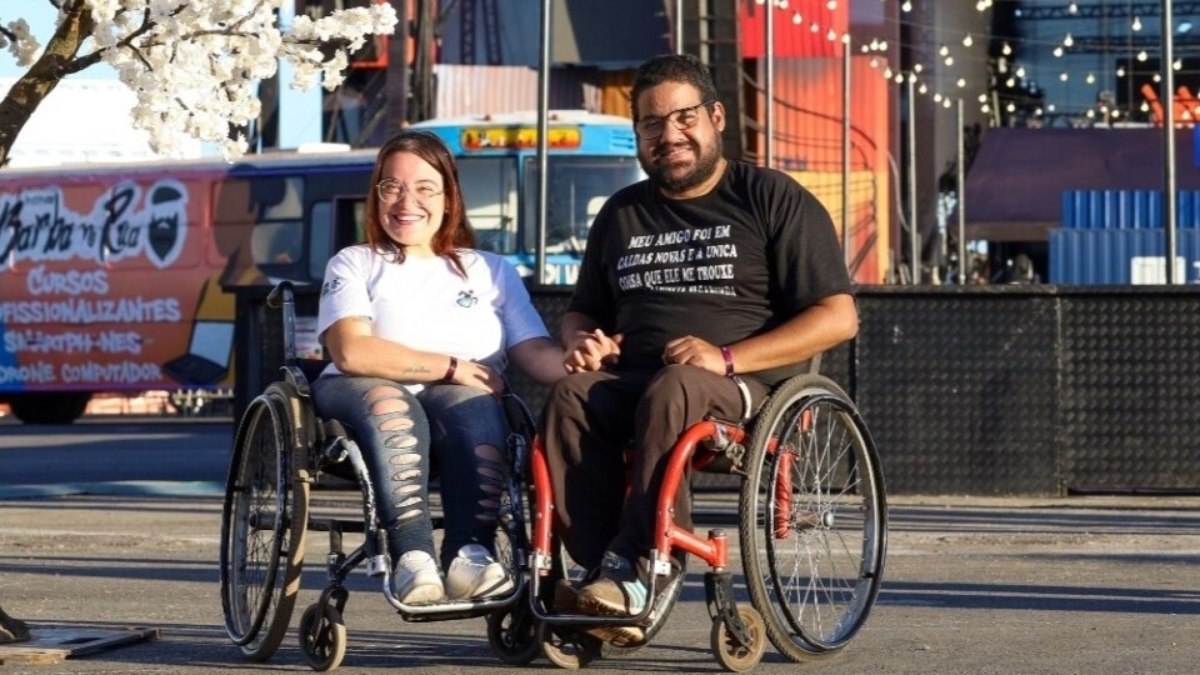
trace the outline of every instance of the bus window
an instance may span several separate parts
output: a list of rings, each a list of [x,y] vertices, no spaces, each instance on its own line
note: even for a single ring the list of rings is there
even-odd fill
[[[272,279],[286,279],[305,280],[303,212],[303,179],[299,177],[266,176],[252,179],[232,178],[222,181],[218,187],[214,223],[214,232],[219,252],[229,260],[221,283],[238,285],[270,283]]]
[[[366,242],[365,223],[366,197],[362,196],[338,197],[334,199],[334,207],[335,219],[333,233],[332,254],[347,246]]]
[[[547,209],[546,253],[581,253],[593,220],[606,199],[618,190],[643,178],[636,157],[549,156],[548,161],[549,171]],[[535,251],[537,243],[537,198],[538,166],[536,156],[526,159],[525,220],[529,225],[523,235],[526,251]]]
[[[460,183],[467,208],[467,216],[476,235],[477,248],[503,255],[517,253],[517,178],[515,157],[459,157],[458,164]]]

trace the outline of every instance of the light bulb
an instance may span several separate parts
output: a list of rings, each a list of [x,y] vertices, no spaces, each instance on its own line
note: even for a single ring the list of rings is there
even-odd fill
[[[969,47],[973,45],[973,39],[971,35],[967,34],[963,39],[962,43],[964,47]]]
[[[1012,113],[1016,111],[1016,107],[1015,104],[1011,102],[1007,104],[1006,108],[1007,112]]]
[[[919,73],[923,71],[923,64],[919,63],[915,63],[913,67],[913,71],[917,73]]]
[[[1026,73],[1024,67],[1018,67],[1017,71],[1016,72],[1017,77],[1022,78],[1022,79],[1025,77]]]
[[[1068,7],[1068,13],[1073,14],[1078,14],[1078,7],[1075,2],[1071,2]]]
[[[901,6],[902,11],[907,13],[912,11],[913,6],[910,0],[905,0]]]
[[[1131,28],[1134,32],[1142,30],[1142,23],[1139,16],[1135,16],[1132,23]]]
[[[939,93],[935,93],[933,97],[933,100],[940,103],[942,99],[942,95]]]
[[[957,87],[962,88],[966,86],[966,82],[965,78],[960,78],[956,81]]]
[[[1069,33],[1067,33],[1063,41],[1063,45],[1068,48],[1074,45],[1074,41],[1072,35]]]
[[[1089,72],[1086,78],[1086,82],[1089,84],[1094,84],[1096,79],[1094,74]]]
[[[1007,56],[1012,54],[1012,48],[1006,41],[1002,47],[1002,53]]]
[[[944,57],[949,55],[949,50],[948,46],[942,44],[939,49],[939,55]]]
[[[799,12],[795,12],[792,17],[792,21],[794,25],[798,25],[802,23],[802,17]],[[866,47],[864,44],[864,51],[866,51]]]
[[[1064,52],[1063,48],[1060,46],[1056,46],[1053,51],[1053,56],[1060,58],[1063,56]]]
[[[1016,82],[1014,78],[1008,78],[1005,82],[1006,87],[1011,88],[1015,87]]]
[[[1126,73],[1124,67],[1118,67],[1115,74],[1119,78],[1124,77]]]
[[[1147,51],[1143,50],[1138,53],[1136,57],[1139,62],[1145,62],[1148,58]]]
[[[990,112],[990,106],[986,104],[983,104],[980,109],[982,113],[986,114]]]
[[[1064,82],[1068,81],[1069,77],[1069,73],[1065,71],[1060,74],[1060,80]]]
[[[945,58],[944,63],[946,66],[953,66],[954,62],[954,58],[951,56],[949,56]]]
[[[927,93],[928,92],[928,88],[926,84],[923,83],[922,82],[918,88],[919,93],[923,95]]]

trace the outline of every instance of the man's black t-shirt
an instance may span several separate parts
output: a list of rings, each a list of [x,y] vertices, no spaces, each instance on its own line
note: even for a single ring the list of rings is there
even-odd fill
[[[661,368],[665,343],[689,334],[721,346],[770,330],[825,297],[852,291],[830,215],[813,195],[784,173],[731,160],[717,187],[703,196],[682,200],[666,199],[646,180],[623,189],[608,200],[593,223],[576,288],[568,310],[585,314],[600,323],[605,332],[625,334],[617,370],[653,371]],[[754,374],[770,386],[796,372],[793,366]]]

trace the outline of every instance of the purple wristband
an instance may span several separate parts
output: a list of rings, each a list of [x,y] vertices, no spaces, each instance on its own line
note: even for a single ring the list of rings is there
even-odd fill
[[[734,363],[731,351],[728,346],[721,346],[720,349],[725,365],[725,377],[732,377],[735,373]]]

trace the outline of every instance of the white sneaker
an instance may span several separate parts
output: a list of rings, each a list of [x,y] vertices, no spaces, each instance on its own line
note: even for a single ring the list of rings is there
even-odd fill
[[[446,594],[438,565],[429,553],[422,551],[408,551],[401,556],[396,566],[393,585],[397,599],[404,604],[413,604],[428,603],[441,600]]]
[[[463,546],[450,564],[446,577],[446,591],[448,599],[457,600],[472,598],[483,598],[500,594],[509,591],[513,586],[512,581],[503,565],[496,561],[482,545],[472,543]]]

